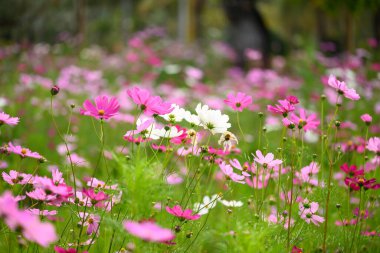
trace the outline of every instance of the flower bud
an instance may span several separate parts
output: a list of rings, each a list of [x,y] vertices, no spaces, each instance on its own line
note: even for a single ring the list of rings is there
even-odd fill
[[[61,89],[57,86],[55,85],[51,88],[50,92],[52,96],[54,96],[58,94],[60,90]]]

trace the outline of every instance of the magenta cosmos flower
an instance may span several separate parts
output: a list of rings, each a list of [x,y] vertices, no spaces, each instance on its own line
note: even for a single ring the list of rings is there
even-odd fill
[[[132,89],[128,89],[127,92],[128,96],[132,99],[135,104],[138,105],[145,115],[149,116],[156,115],[163,115],[168,114],[174,110],[174,108],[171,103],[165,102],[162,101],[161,97],[157,96],[151,96],[148,90],[137,88],[139,87],[133,87]]]
[[[344,182],[351,190],[355,191],[359,191],[362,187],[366,190],[373,189],[375,190],[380,188],[380,184],[376,183],[376,179],[374,178],[372,178],[368,180],[366,179],[362,176],[358,176],[358,177],[349,178],[345,178]]]
[[[120,106],[116,98],[112,97],[111,98],[105,95],[103,96],[99,96],[95,98],[95,105],[92,104],[90,100],[86,100],[83,104],[83,108],[80,109],[80,113],[83,115],[91,116],[98,119],[108,119],[114,116],[118,113]]]
[[[17,117],[12,117],[9,115],[3,112],[0,112],[0,126],[4,124],[11,125],[11,126],[16,125],[18,124],[19,120],[19,118]]]
[[[278,103],[280,104],[273,105],[275,106],[269,105],[267,106],[267,110],[273,113],[277,114],[281,114],[284,116],[282,117],[287,117],[288,113],[294,111],[295,109],[295,108],[294,104],[286,99],[282,100],[279,100]]]
[[[169,229],[163,228],[151,221],[136,222],[128,220],[123,223],[124,227],[128,232],[129,233],[146,241],[154,242],[158,242],[165,243],[165,242],[173,240],[175,237],[174,233]]]
[[[226,104],[234,110],[237,111],[242,112],[244,108],[245,108],[252,104],[252,97],[245,94],[246,93],[238,92],[235,97],[234,93],[230,93],[227,95],[227,99],[224,100],[225,105]]]
[[[364,176],[364,170],[362,169],[357,168],[357,166],[355,165],[349,165],[346,163],[341,166],[340,167],[340,168],[343,172],[347,174],[348,177],[353,177]]]
[[[43,158],[39,153],[35,152],[33,152],[27,148],[22,147],[18,145],[16,146],[10,142],[9,141],[8,146],[6,149],[8,152],[20,155],[21,159],[22,158],[28,157],[38,159],[43,159]]]
[[[94,189],[90,188],[88,189],[83,189],[82,192],[84,195],[91,199],[92,204],[96,204],[97,203],[108,199],[108,195],[102,191],[95,193]]]
[[[256,157],[254,154],[254,160],[258,163],[262,165],[263,165],[264,168],[272,168],[276,166],[281,164],[282,162],[282,161],[278,159],[274,159],[274,155],[271,153],[269,153],[265,156],[263,156],[262,152],[259,150],[256,151]]]
[[[307,117],[306,110],[302,108],[298,111],[300,112],[299,116],[293,113],[291,115],[291,119],[293,123],[297,125],[299,129],[303,129],[306,131],[316,129],[320,123],[315,113],[311,114],[308,116]]]
[[[74,248],[70,248],[66,249],[56,246],[55,245],[54,249],[56,253],[81,253]],[[83,251],[82,253],[88,253],[87,251]]]
[[[330,74],[328,81],[328,85],[336,90],[339,94],[344,96],[349,99],[353,100],[357,100],[361,98],[360,97],[354,89],[348,88],[345,82],[337,80],[335,76],[331,75]]]
[[[181,219],[179,220],[196,220],[200,218],[200,215],[197,214],[193,215],[192,214],[193,211],[190,209],[182,210],[181,206],[177,205],[172,208],[171,208],[167,206],[166,209],[167,212],[179,218]]]

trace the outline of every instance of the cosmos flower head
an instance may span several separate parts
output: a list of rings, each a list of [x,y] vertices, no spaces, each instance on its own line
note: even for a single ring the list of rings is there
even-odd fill
[[[226,132],[231,126],[229,122],[229,116],[224,114],[222,114],[220,110],[214,110],[210,109],[207,105],[198,104],[195,110],[196,111],[200,121],[200,123],[203,127],[203,128],[208,130],[213,134]]]
[[[193,210],[189,209],[183,210],[181,206],[177,205],[172,208],[171,208],[167,206],[166,209],[167,212],[177,217],[181,220],[196,220],[200,218],[200,215],[198,214],[194,214],[193,216]]]
[[[18,124],[19,122],[19,118],[17,117],[12,117],[9,115],[3,112],[0,112],[0,127],[5,124],[7,125],[14,126]]]
[[[360,97],[354,89],[348,88],[345,82],[337,80],[335,76],[334,75],[330,75],[328,81],[328,85],[333,88],[338,92],[338,94],[342,95],[347,98],[351,100],[359,100],[360,98]]]
[[[22,158],[26,158],[27,157],[31,158],[40,159],[38,160],[45,159],[40,154],[36,152],[32,152],[30,149],[22,147],[18,145],[14,145],[10,142],[9,142],[7,147],[6,148],[7,151],[18,155]]]
[[[137,222],[129,220],[123,222],[124,227],[127,231],[129,233],[145,241],[151,242],[155,242],[164,243],[173,240],[175,237],[174,233],[169,229],[163,228],[156,224],[155,222],[151,221],[147,221]]]
[[[103,96],[99,96],[95,98],[95,104],[92,104],[90,100],[86,100],[83,104],[83,108],[81,108],[80,112],[82,115],[91,116],[97,119],[108,119],[114,116],[118,113],[120,106],[116,98],[114,97],[109,97],[105,95]]]
[[[299,113],[299,115],[292,113],[290,116],[291,119],[298,128],[298,129],[302,129],[305,131],[318,129],[316,128],[319,126],[320,122],[318,119],[317,121],[317,117],[315,113],[313,113],[307,116],[306,110],[302,108],[300,108]]]
[[[224,100],[225,105],[226,104],[234,110],[237,111],[242,112],[244,108],[246,108],[250,105],[252,104],[252,97],[241,92],[238,92],[235,96],[234,93],[230,93],[227,95],[227,99]]]
[[[264,156],[260,150],[257,150],[256,153],[256,157],[254,154],[254,160],[258,163],[262,165],[263,165],[264,168],[272,168],[278,165],[282,164],[282,161],[278,159],[274,159],[274,155],[271,153],[269,153]]]
[[[149,91],[144,89],[140,89],[139,87],[134,87],[132,88],[127,90],[127,95],[132,99],[135,104],[139,106],[141,111],[146,115],[148,116],[159,115],[165,115],[171,113],[174,109],[171,103],[166,102],[162,101],[161,97],[157,96],[151,96],[150,92]]]

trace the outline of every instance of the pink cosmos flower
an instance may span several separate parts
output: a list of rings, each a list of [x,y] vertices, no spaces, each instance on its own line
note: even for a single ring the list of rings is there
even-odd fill
[[[182,210],[181,206],[177,205],[172,208],[171,208],[167,206],[166,209],[167,212],[177,217],[181,220],[196,220],[200,218],[201,216],[197,214],[193,215],[192,214],[193,210],[190,209]]]
[[[366,209],[362,210],[361,209],[359,213],[359,209],[358,207],[353,210],[353,214],[357,217],[360,216],[360,219],[367,219],[369,216],[369,211]]]
[[[238,160],[236,159],[232,159],[229,161],[230,165],[231,165],[235,168],[241,171],[242,171],[242,175],[246,176],[247,177],[251,176],[250,175],[250,174],[246,172],[251,169],[248,163],[247,162],[242,166]]]
[[[328,85],[335,89],[339,94],[344,96],[349,99],[353,100],[357,100],[361,98],[360,97],[356,92],[354,89],[348,88],[345,82],[337,80],[335,76],[331,75],[330,74],[328,81]]]
[[[3,112],[0,112],[0,125],[1,127],[4,123],[5,124],[13,126],[18,124],[19,120],[19,118],[17,117],[12,117],[9,115]]]
[[[285,99],[288,100],[291,104],[295,105],[299,103],[299,99],[295,96],[291,96],[293,95],[289,96]]]
[[[372,117],[368,114],[362,114],[364,115],[360,115],[362,116],[360,117],[362,121],[366,123],[366,124],[370,124],[372,121]]]
[[[277,114],[281,114],[284,116],[282,117],[287,117],[288,113],[293,111],[295,110],[295,106],[289,101],[285,99],[286,100],[278,100],[278,102],[279,104],[274,105],[276,106],[269,105],[267,106],[267,110],[273,113]]]
[[[26,210],[19,210],[17,206],[17,202],[10,192],[5,192],[0,198],[0,216],[4,218],[5,222],[12,231],[19,229],[27,240],[34,242],[44,247],[48,247],[52,243],[57,240],[57,236],[53,225],[49,223],[41,222],[38,217],[32,214]]]
[[[48,210],[42,210],[34,208],[32,209],[31,209],[26,210],[32,214],[40,216],[51,217],[56,216],[58,212],[55,210],[50,211]]]
[[[224,100],[225,105],[226,104],[234,110],[237,111],[242,112],[244,108],[248,107],[251,103],[252,105],[252,97],[245,94],[246,93],[238,92],[235,97],[234,93],[230,93],[227,95],[227,99]]]
[[[22,159],[23,158],[28,157],[38,159],[43,159],[43,158],[39,153],[35,152],[33,152],[27,148],[24,148],[20,146],[19,145],[15,146],[10,142],[9,141],[8,146],[6,149],[8,152],[20,155]]]
[[[86,100],[83,104],[83,108],[81,108],[80,112],[82,115],[91,116],[97,119],[108,119],[114,116],[118,113],[120,106],[116,98],[115,97],[111,97],[111,98],[105,95],[101,96],[99,96],[95,98],[95,105],[92,104],[90,100]]]
[[[227,164],[224,161],[220,163],[219,166],[224,175],[228,178],[226,179],[230,179],[233,181],[238,183],[245,184],[245,176],[237,174],[233,172],[233,169],[231,165]]]
[[[118,186],[118,184],[108,185],[103,181],[99,180],[96,178],[90,178],[87,182],[87,186],[89,186],[95,188],[102,188],[107,189],[116,190]]]
[[[256,157],[254,154],[254,160],[258,163],[262,165],[263,165],[264,168],[272,168],[278,165],[282,164],[282,161],[278,159],[274,159],[274,155],[271,153],[269,153],[264,157],[261,151],[259,150],[256,151]]]
[[[317,202],[311,202],[306,198],[301,202],[303,203],[299,203],[299,210],[300,214],[304,212],[308,212],[315,213],[318,211],[319,205]]]
[[[97,193],[94,192],[94,189],[90,188],[88,189],[83,189],[82,191],[84,195],[91,199],[92,204],[96,204],[101,202],[102,201],[107,200],[109,196],[105,193],[102,191],[100,191]]]
[[[123,223],[124,227],[129,233],[146,241],[164,243],[173,240],[175,237],[174,233],[169,229],[163,228],[151,221],[136,222],[128,220]]]
[[[318,186],[318,180],[315,176],[319,171],[319,167],[317,163],[313,162],[312,162],[307,166],[306,166],[301,169],[301,173],[297,172],[296,173],[297,176],[302,183],[307,183],[316,186]]]
[[[303,219],[308,223],[310,223],[311,222],[317,226],[319,226],[319,223],[323,223],[324,222],[324,218],[315,214],[318,210],[319,206],[319,204],[315,202],[311,202],[311,203],[306,199],[303,201],[304,202],[299,204],[299,213],[302,219]]]
[[[293,113],[291,115],[291,120],[297,125],[299,129],[304,129],[305,131],[312,130],[316,129],[320,123],[315,113],[311,114],[308,116],[307,117],[305,109],[302,108],[298,111],[300,112],[299,116]]]
[[[362,232],[362,235],[367,236],[371,236],[371,237],[375,236],[379,236],[380,238],[380,233],[379,233],[374,230],[372,231],[366,231]]]
[[[337,220],[335,223],[336,226],[344,226],[355,225],[357,223],[357,219],[353,219],[349,220],[347,219],[343,219],[345,220]]]
[[[100,216],[92,214],[81,212],[79,212],[80,221],[78,224],[82,225],[82,221],[84,221],[83,224],[83,226],[87,226],[87,235],[91,235],[93,233],[98,233],[98,229],[100,220]]]
[[[161,97],[157,96],[151,96],[148,90],[137,88],[139,87],[133,87],[132,89],[128,89],[127,92],[128,96],[133,100],[135,104],[139,105],[141,110],[143,111],[145,115],[149,116],[156,115],[164,115],[169,113],[173,111],[175,109],[173,108],[171,103],[162,101]]]
[[[9,176],[7,173],[3,172],[2,171],[2,176],[4,180],[5,181],[11,185],[19,184],[22,185],[29,183],[32,183],[32,180],[33,176],[29,174],[21,173],[18,172],[14,170],[12,170],[9,172]]]
[[[174,173],[167,176],[166,180],[168,184],[173,185],[181,184],[183,182],[183,178],[178,175],[177,173]]]
[[[367,149],[377,154],[378,155],[380,155],[380,138],[378,137],[373,137],[368,140]]]

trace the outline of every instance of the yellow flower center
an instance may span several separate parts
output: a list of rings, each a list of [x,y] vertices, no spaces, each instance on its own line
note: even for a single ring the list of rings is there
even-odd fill
[[[98,110],[98,114],[99,116],[103,116],[105,113],[105,111],[101,109],[102,110]]]
[[[21,153],[21,154],[25,155],[27,152],[28,151],[24,148],[22,148]]]

